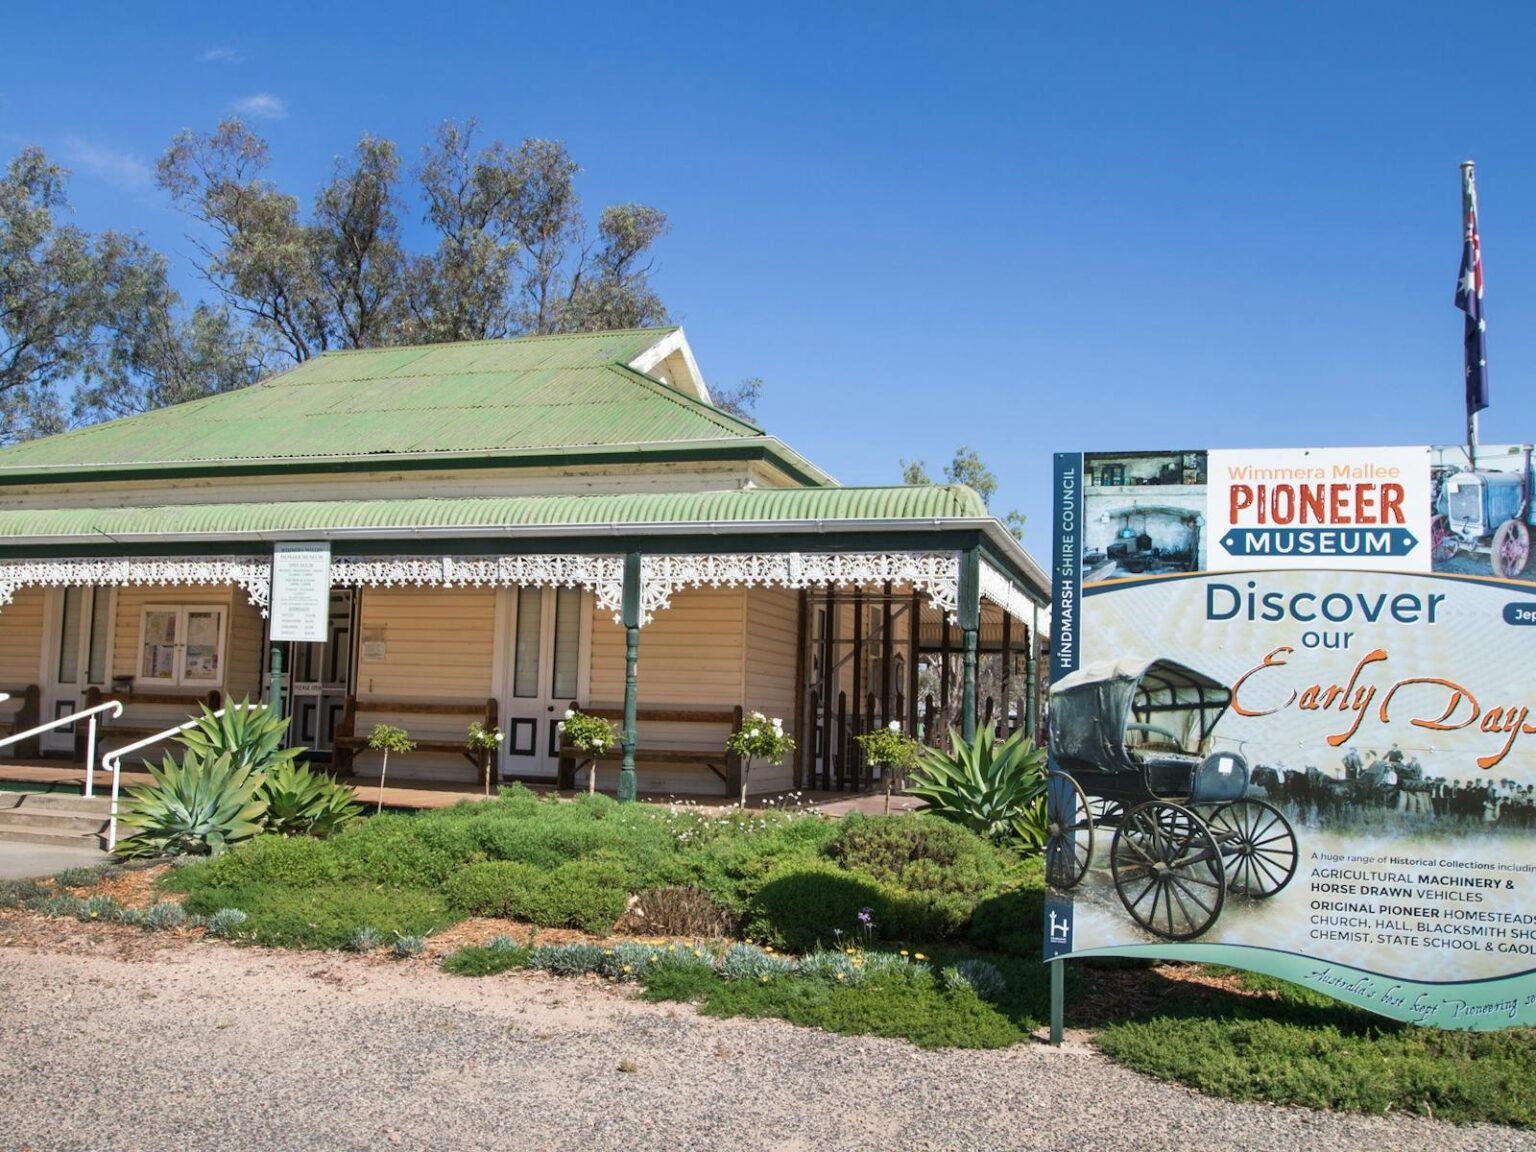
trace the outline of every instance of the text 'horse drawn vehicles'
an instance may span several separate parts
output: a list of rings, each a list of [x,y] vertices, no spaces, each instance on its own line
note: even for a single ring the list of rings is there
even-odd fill
[[[1201,936],[1219,917],[1227,892],[1252,898],[1269,898],[1283,889],[1298,869],[1298,850],[1293,828],[1277,807],[1250,794],[1248,765],[1237,752],[1211,752],[1212,733],[1231,702],[1231,690],[1204,674],[1170,661],[1128,658],[1087,667],[1062,678],[1051,688],[1049,726],[1051,760],[1046,879],[1058,890],[1072,889],[1082,880],[1092,860],[1096,835],[1113,828],[1109,860],[1116,892],[1133,919],[1146,930],[1171,941]]]

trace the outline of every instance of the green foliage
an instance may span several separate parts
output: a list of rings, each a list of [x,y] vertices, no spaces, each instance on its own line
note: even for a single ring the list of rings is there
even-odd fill
[[[970,991],[983,1000],[995,1001],[1001,999],[1006,991],[1006,982],[997,967],[987,961],[975,958],[966,958],[942,969],[939,974],[940,984],[950,991]]]
[[[374,725],[367,736],[367,746],[371,749],[403,754],[413,751],[416,745],[410,740],[408,732],[403,728],[381,722]]]
[[[94,886],[98,879],[98,874],[95,869],[88,867],[72,867],[67,868],[56,874],[53,878],[55,885],[60,888],[73,888]]]
[[[390,889],[358,884],[328,885],[296,890],[285,885],[253,883],[226,887],[193,887],[184,901],[187,910],[209,916],[224,907],[238,907],[248,914],[245,933],[256,944],[331,949],[349,947],[360,929],[366,927],[390,934],[426,935],[458,920],[437,893],[406,889]]]
[[[356,791],[325,774],[315,772],[310,766],[284,759],[277,761],[267,772],[258,792],[266,806],[264,821],[267,830],[285,836],[327,837],[359,817],[364,809],[355,801]]]
[[[577,976],[595,973],[601,968],[604,958],[602,948],[596,945],[583,943],[540,945],[532,949],[528,963],[529,967],[560,976]]]
[[[1029,847],[1039,847],[1035,816],[1044,802],[1046,789],[1046,754],[1021,730],[998,744],[993,729],[984,725],[969,744],[954,729],[950,729],[951,755],[925,748],[908,784],[908,792],[927,801],[934,812],[996,842],[1019,836]]]
[[[627,328],[664,322],[667,312],[649,282],[650,253],[667,228],[665,214],[640,204],[609,205],[590,227],[574,182],[580,169],[559,141],[527,140],[517,147],[475,141],[475,121],[443,123],[412,174],[420,189],[420,211],[402,201],[400,160],[392,142],[365,134],[315,196],[312,216],[302,219],[298,201],[262,176],[269,160],[268,144],[235,118],[206,133],[181,132],[159,162],[158,183],[184,211],[208,227],[217,240],[199,266],[206,279],[288,357],[298,362],[327,349],[496,338],[519,334]],[[424,216],[436,248],[412,254],[403,243],[400,218]]]
[[[385,939],[384,934],[372,927],[364,925],[355,929],[345,943],[346,950],[356,953],[363,954],[374,951],[383,945]]]
[[[290,722],[262,704],[251,704],[248,698],[224,708],[222,717],[205,705],[200,705],[201,715],[195,718],[192,726],[182,731],[175,739],[206,761],[223,755],[227,756],[232,766],[258,774],[283,766],[290,766],[305,749],[281,747]]]
[[[572,860],[552,870],[514,861],[492,861],[466,866],[444,885],[444,893],[454,907],[475,915],[504,917],[524,920],[543,927],[572,927],[595,933],[606,933],[623,911],[627,900],[628,875],[622,864],[600,858]]]
[[[514,969],[528,967],[530,949],[517,947],[514,943],[511,947],[498,947],[494,940],[484,946],[471,946],[462,948],[444,958],[442,968],[451,974],[478,977],[487,976]]]
[[[892,774],[902,776],[915,765],[922,746],[918,741],[900,731],[899,722],[893,720],[890,725],[855,737],[870,764],[890,769]]]
[[[116,900],[108,896],[97,894],[84,899],[76,912],[76,917],[83,922],[98,921],[110,922],[119,919],[123,910]]]
[[[977,898],[1001,888],[1009,880],[1009,857],[955,823],[927,814],[868,817],[853,813],[839,822],[836,834],[828,847],[828,854],[845,869],[871,877],[881,883],[915,891],[952,893]]]
[[[1115,1060],[1139,1071],[1231,1099],[1380,1115],[1392,1112],[1416,1113],[1458,1123],[1485,1122],[1536,1128],[1536,1093],[1532,1089],[1531,1069],[1536,1063],[1536,1028],[1493,1032],[1445,1031],[1389,1022],[1276,980],[1276,998],[1163,996],[1154,1015],[1110,1024],[1099,1036],[1099,1045]]]
[[[229,845],[257,836],[265,806],[258,792],[263,777],[248,765],[236,765],[228,752],[209,757],[189,748],[178,765],[167,753],[161,766],[146,765],[154,783],[130,788],[120,810],[120,823],[133,830],[131,837],[118,843],[117,852],[126,857],[220,853]]]
[[[768,950],[749,944],[736,943],[729,946],[719,959],[717,969],[721,978],[725,980],[751,980],[761,982],[796,973],[796,965],[792,959],[778,955]]]
[[[1043,863],[1038,857],[1026,863],[1019,887],[985,897],[975,905],[967,933],[967,940],[973,947],[1039,961],[1041,954],[1042,923],[1044,911]]]
[[[404,959],[413,958],[421,955],[425,948],[425,937],[418,934],[402,934],[397,932],[390,948],[390,956],[395,959]]]
[[[466,741],[467,748],[477,751],[493,751],[499,748],[504,741],[504,735],[500,728],[495,726],[488,728],[479,720],[473,720],[468,727]]]
[[[184,926],[188,918],[187,911],[182,904],[171,901],[157,901],[143,913],[142,926],[154,930],[172,930]]]
[[[217,937],[230,938],[235,937],[249,918],[243,910],[236,908],[222,908],[208,917],[206,926],[209,935]]]
[[[787,753],[794,749],[794,741],[784,733],[781,719],[777,717],[771,719],[759,711],[751,711],[744,716],[741,726],[730,734],[726,743],[726,751],[745,760],[760,759],[775,765],[780,764]]]
[[[51,891],[44,885],[33,879],[0,880],[0,909],[13,909],[27,906],[30,901],[45,899]]]
[[[944,939],[960,933],[969,916],[973,902],[964,897],[938,892],[914,892],[891,887],[825,863],[789,866],[761,885],[747,906],[743,933],[749,938],[787,951],[802,952],[859,937],[859,911],[870,908],[884,939],[928,941]]]
[[[618,736],[612,723],[604,718],[584,713],[574,709],[567,709],[561,722],[561,730],[564,742],[589,755],[595,755],[617,746]]]

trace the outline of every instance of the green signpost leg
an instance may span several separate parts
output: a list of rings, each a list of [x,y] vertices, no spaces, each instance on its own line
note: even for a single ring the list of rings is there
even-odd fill
[[[977,659],[980,618],[980,554],[978,549],[972,548],[960,553],[960,562],[957,613],[960,626],[963,632],[964,647],[962,681],[962,736],[968,743],[976,736],[976,703]]]
[[[1064,1011],[1064,959],[1057,959],[1049,962],[1050,974],[1050,1043],[1054,1046],[1061,1046],[1063,1039]]]
[[[631,552],[625,556],[622,611],[626,634],[625,694],[621,736],[622,758],[617,787],[617,799],[621,802],[633,801],[637,794],[635,759],[637,740],[637,673],[640,615],[640,554]]]

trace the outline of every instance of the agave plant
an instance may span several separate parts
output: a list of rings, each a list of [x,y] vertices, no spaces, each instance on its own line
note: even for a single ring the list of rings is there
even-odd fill
[[[259,792],[264,776],[248,765],[237,765],[227,752],[211,757],[189,749],[178,764],[168,753],[159,767],[146,763],[154,784],[129,788],[119,819],[135,832],[116,847],[120,855],[138,857],[183,854],[218,854],[229,845],[258,835],[266,805]]]
[[[1040,811],[1046,795],[1046,753],[1021,731],[998,743],[991,727],[983,727],[969,743],[955,729],[950,729],[951,754],[924,748],[912,773],[906,791],[927,801],[932,811],[995,841],[1016,835],[1032,846],[1039,846],[1043,818]]]
[[[324,838],[361,814],[362,806],[356,803],[353,789],[313,770],[307,765],[284,759],[267,772],[258,792],[266,807],[265,826],[268,831],[286,835],[307,835]]]
[[[281,747],[290,722],[262,704],[252,704],[248,698],[225,708],[223,716],[217,715],[205,705],[193,725],[179,735],[178,740],[193,751],[207,758],[228,754],[233,765],[263,772],[294,762],[305,749]]]

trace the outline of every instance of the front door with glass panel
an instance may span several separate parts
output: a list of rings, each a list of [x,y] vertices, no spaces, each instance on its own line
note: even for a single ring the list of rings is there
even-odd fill
[[[510,624],[509,647],[502,704],[502,727],[504,734],[501,774],[516,777],[554,778],[558,760],[558,724],[570,702],[577,700],[587,647],[583,624],[588,615],[585,595],[580,588],[523,588],[508,592]]]
[[[287,743],[301,746],[321,755],[331,753],[336,723],[341,715],[350,689],[354,606],[354,594],[352,589],[334,589],[330,592],[328,638],[325,642],[293,642],[285,665],[287,669],[288,714],[293,718]]]
[[[111,589],[72,586],[50,590],[47,605],[50,643],[45,646],[46,673],[44,678],[46,698],[43,704],[43,721],[56,719],[84,708],[86,689],[91,686],[105,689],[110,674],[107,665]],[[44,751],[69,751],[73,749],[73,724],[44,733],[41,740]]]

